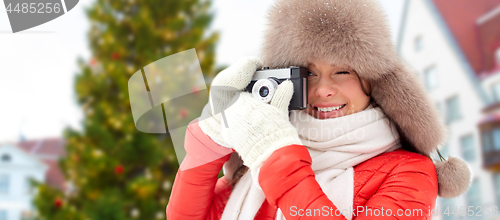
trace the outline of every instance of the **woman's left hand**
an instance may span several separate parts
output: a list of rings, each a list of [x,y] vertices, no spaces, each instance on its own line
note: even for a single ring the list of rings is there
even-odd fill
[[[283,147],[296,144],[302,145],[296,130],[289,121],[288,116],[288,109],[289,103],[293,94],[293,83],[287,80],[279,85],[272,99],[270,104],[263,103],[252,97],[250,93],[246,92],[242,92],[234,104],[227,109],[225,111],[228,124],[228,128],[222,126],[222,134],[224,141],[228,143],[241,157],[245,165],[249,167],[252,171],[260,167],[265,160],[276,150]]]

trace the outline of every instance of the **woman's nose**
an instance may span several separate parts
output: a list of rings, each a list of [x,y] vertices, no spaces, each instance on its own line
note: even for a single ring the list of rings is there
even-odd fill
[[[334,96],[337,92],[337,88],[333,84],[325,82],[321,83],[320,82],[315,92],[316,96],[323,98],[326,98]]]

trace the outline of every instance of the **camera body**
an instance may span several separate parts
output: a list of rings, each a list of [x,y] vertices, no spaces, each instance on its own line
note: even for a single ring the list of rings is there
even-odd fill
[[[308,108],[308,70],[307,68],[291,66],[290,68],[269,69],[269,67],[265,67],[261,70],[255,72],[250,84],[246,87],[245,91],[252,93],[253,97],[263,102],[268,103],[270,102],[277,88],[277,86],[286,80],[290,80],[293,84],[294,92],[288,108],[291,110],[300,110]]]

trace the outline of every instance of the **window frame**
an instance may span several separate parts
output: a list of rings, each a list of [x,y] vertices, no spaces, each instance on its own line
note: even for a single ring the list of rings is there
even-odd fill
[[[492,137],[492,130],[489,130],[481,132],[481,146],[482,152],[486,153],[494,151],[494,145]]]
[[[438,67],[434,64],[431,65],[424,69],[423,74],[424,81],[427,91],[432,91],[436,90],[439,86],[439,76],[437,68]]]
[[[458,121],[462,118],[462,114],[460,106],[460,98],[458,95],[454,95],[446,99],[445,103],[446,119],[446,124],[449,124],[453,122]],[[457,112],[454,114],[449,114],[451,113],[450,109],[455,109]],[[456,100],[456,106],[450,106],[451,104],[455,104],[454,102],[452,103],[453,100]]]
[[[493,185],[494,183],[495,196],[496,204],[500,204],[500,172],[497,172],[493,174]]]
[[[471,183],[470,188],[467,190],[466,195],[466,202],[467,206],[473,206],[475,207],[480,206],[482,205],[481,192],[481,188],[479,179],[475,178]],[[474,203],[479,203],[477,204],[471,204],[471,200]],[[476,191],[471,191],[471,190],[475,190]]]
[[[463,157],[466,161],[471,162],[475,161],[477,157],[475,149],[475,139],[474,134],[470,133],[472,134],[467,134],[460,137],[459,142],[460,140],[460,146],[462,153],[462,159]],[[466,144],[470,144],[472,146],[466,146]],[[467,142],[471,141],[469,142],[471,143],[463,143],[467,141]]]
[[[8,195],[10,190],[10,176],[7,174],[3,173],[1,174],[0,175],[0,195]]]
[[[500,128],[495,128],[489,132],[491,132],[491,134],[492,148],[490,148],[494,151],[500,151]],[[499,136],[495,136],[496,133]],[[498,139],[495,139],[495,137],[498,137]]]
[[[5,162],[3,163],[11,162],[12,160],[12,156],[10,154],[6,153],[5,153],[1,155],[0,158],[0,162]]]

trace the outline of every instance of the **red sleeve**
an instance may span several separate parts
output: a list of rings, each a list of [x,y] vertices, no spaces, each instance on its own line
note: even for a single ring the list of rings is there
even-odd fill
[[[199,127],[197,121],[193,121],[188,127],[186,131],[185,144],[186,156],[177,172],[166,211],[167,219],[172,220],[191,220],[220,219],[223,210],[232,189],[227,183],[229,182],[223,177],[217,181],[218,175],[224,163],[228,160],[233,150],[219,145],[210,139],[210,137],[203,133]]]
[[[328,199],[316,180],[311,165],[312,160],[306,148],[300,145],[291,145],[275,151],[264,163],[260,170],[259,182],[268,201],[272,205],[278,205],[287,220],[301,219],[346,219],[342,216],[335,215],[336,206]],[[391,208],[392,215],[366,216],[366,212],[352,215],[354,219],[430,219],[427,212],[429,207],[433,208],[437,193],[437,179],[434,167],[431,161],[417,160],[415,161],[408,161],[395,168],[373,196],[367,202],[364,208],[377,209],[384,208],[384,212]],[[397,209],[422,209],[423,216],[397,216]],[[314,210],[320,211],[314,216],[306,216],[309,209],[314,215]]]
[[[346,219],[342,216],[327,216],[329,217],[307,216],[306,210],[322,209],[324,206],[336,208],[323,192],[315,177],[314,173],[311,167],[312,160],[306,148],[301,145],[290,145],[274,152],[264,163],[260,170],[259,177],[259,183],[270,205],[277,205],[281,210],[287,220],[301,219]]]
[[[435,167],[431,160],[419,154],[417,157],[412,157],[401,162],[392,170],[377,191],[366,203],[364,207],[365,211],[359,211],[358,219],[433,219],[430,212],[434,207],[438,192],[438,181]],[[376,209],[385,214],[385,216],[373,216]],[[373,212],[366,211],[371,209]],[[390,213],[390,217],[386,216]]]

